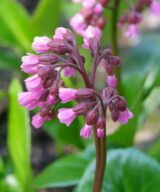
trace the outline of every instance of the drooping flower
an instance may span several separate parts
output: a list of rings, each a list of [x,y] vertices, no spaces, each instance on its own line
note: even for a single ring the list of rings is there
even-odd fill
[[[59,115],[57,115],[59,120],[61,121],[59,122],[66,124],[68,126],[73,122],[76,117],[76,114],[74,113],[72,108],[61,108],[63,109],[59,109],[58,114]]]
[[[21,69],[25,72],[31,74],[35,74],[36,72],[36,67],[39,63],[39,60],[37,55],[28,54],[28,55],[22,57],[22,62]]]
[[[49,51],[50,50],[50,46],[49,48],[48,43],[52,40],[46,36],[41,36],[43,37],[35,37],[33,42],[32,45],[32,49],[38,53],[44,53]]]
[[[43,117],[39,114],[37,114],[33,116],[32,119],[32,125],[36,128],[40,128],[44,123],[44,122],[48,120],[48,118],[44,117]]]
[[[28,91],[34,91],[35,89],[35,91],[41,88],[42,87],[41,82],[41,78],[39,78],[37,74],[33,76],[26,79],[25,81],[26,87]]]
[[[128,120],[133,118],[133,113],[128,109],[124,110],[126,111],[122,111],[119,113],[119,117],[118,120],[121,124],[125,124],[128,123]]]
[[[36,107],[38,103],[38,99],[40,98],[42,94],[41,90],[39,90],[35,92],[23,92],[19,93],[18,98],[18,100],[21,106],[23,106],[27,107],[28,110],[32,110]]]
[[[75,99],[76,98],[76,94],[77,90],[69,88],[60,88],[59,91],[59,96],[62,101],[62,103],[66,103]]]
[[[86,139],[90,138],[92,133],[92,126],[85,124],[85,125],[80,131],[80,136]]]

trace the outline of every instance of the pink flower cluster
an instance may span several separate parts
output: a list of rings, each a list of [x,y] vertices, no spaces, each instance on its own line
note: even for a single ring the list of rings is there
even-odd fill
[[[72,123],[77,116],[82,115],[86,115],[86,123],[80,132],[80,135],[85,138],[91,138],[92,130],[96,128],[97,137],[101,138],[105,136],[106,120],[106,110],[109,106],[111,112],[113,121],[118,121],[122,124],[128,123],[126,122],[133,117],[127,106],[125,99],[119,96],[116,91],[117,81],[114,71],[120,64],[120,60],[118,56],[113,56],[111,50],[109,49],[102,50],[100,45],[101,33],[99,29],[95,27],[89,26],[83,34],[84,40],[83,47],[89,50],[94,60],[91,73],[89,78],[84,66],[85,59],[79,52],[77,44],[74,36],[70,30],[61,27],[57,28],[53,37],[54,38],[42,37],[35,37],[32,47],[36,54],[29,54],[23,57],[22,58],[22,63],[21,68],[25,73],[32,74],[32,76],[26,79],[25,83],[27,91],[25,92],[19,93],[19,101],[20,105],[25,106],[29,111],[39,107],[39,111],[32,119],[32,125],[36,128],[41,127],[45,121],[53,119],[56,115],[60,121],[68,126]],[[108,86],[104,89],[102,94],[98,93],[94,88],[95,74],[97,67],[101,62],[108,75],[107,80]],[[64,83],[61,78],[62,72],[64,69],[64,74],[68,77],[74,75],[76,71],[80,73],[87,88],[74,89],[72,88],[66,88]],[[71,108],[62,108],[57,110],[57,105],[61,102],[66,103],[74,100],[77,101],[77,105]]]
[[[101,1],[93,0],[73,0],[74,3],[82,3],[82,9],[70,20],[70,24],[74,31],[75,31],[82,36],[86,28],[90,25],[98,28],[101,30],[104,28],[105,24],[105,20],[103,14],[104,7],[108,4],[109,0],[99,0]]]
[[[122,16],[119,20],[118,27],[123,27],[125,24],[127,27],[125,32],[125,36],[130,38],[135,37],[138,35],[139,35],[139,31],[138,26],[142,20],[142,15],[141,13],[145,7],[149,8],[154,15],[160,15],[160,1],[158,0],[138,0],[135,5],[130,2],[129,6],[130,8],[130,10],[126,12],[126,14]]]

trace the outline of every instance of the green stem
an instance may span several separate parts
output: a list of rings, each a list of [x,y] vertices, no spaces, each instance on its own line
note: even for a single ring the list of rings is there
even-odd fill
[[[112,13],[112,19],[111,23],[112,21],[111,34],[111,41],[112,51],[114,55],[118,55],[119,54],[118,41],[118,36],[117,25],[118,21],[119,13],[120,4],[121,0],[114,0],[114,11]],[[118,86],[118,92],[121,93],[121,83],[120,85],[121,79],[121,68],[119,68],[116,72],[117,79],[119,83]]]

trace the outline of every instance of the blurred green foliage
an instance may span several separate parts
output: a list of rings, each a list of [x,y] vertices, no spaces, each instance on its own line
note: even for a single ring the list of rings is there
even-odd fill
[[[33,179],[30,156],[31,154],[31,139],[29,119],[29,115],[27,111],[18,105],[17,98],[18,93],[22,90],[19,79],[12,79],[8,92],[9,99],[7,140],[7,145],[10,158],[5,161],[0,157],[0,191],[5,192],[31,192],[38,188],[42,188],[63,187],[73,185],[78,185],[75,192],[90,192],[93,180],[94,166],[94,147],[88,146],[79,136],[79,131],[84,120],[78,118],[68,130],[66,126],[59,124],[58,119],[45,124],[44,129],[55,141],[57,149],[61,149],[66,145],[71,145],[80,150],[85,149],[82,151],[59,159],[52,163]],[[145,120],[157,107],[160,103],[159,97],[160,73],[160,36],[156,33],[146,33],[139,44],[135,47],[121,51],[122,63],[122,80],[121,84],[123,95],[127,98],[129,106],[131,107],[135,117],[126,125],[121,127],[108,138],[108,142],[113,146],[122,147],[134,146],[134,138],[139,125],[145,122]],[[60,0],[41,0],[31,16],[17,0],[1,0],[0,5],[0,24],[1,28],[0,33],[0,69],[6,69],[19,76],[20,60],[21,56],[27,52],[31,52],[31,44],[34,36],[41,35],[47,35],[52,36],[54,29],[62,23],[64,23],[80,8],[70,1]],[[103,191],[116,192],[122,191],[131,192],[149,192],[147,191],[158,192],[160,189],[159,181],[160,169],[160,165],[153,159],[132,148],[130,149],[117,150],[113,149],[108,153],[108,168],[105,174],[105,178]],[[156,159],[160,160],[160,156],[159,149],[160,145],[159,141],[149,148],[148,154]],[[103,45],[110,40],[110,25],[108,24],[104,32]],[[83,51],[86,58],[86,68],[89,69],[91,60],[90,56]],[[67,79],[64,80],[70,87],[74,87],[73,83]],[[122,2],[120,13],[123,13],[126,3]],[[0,93],[0,101],[4,98],[5,94],[2,90]],[[82,39],[78,37],[79,46],[81,46]],[[106,16],[110,15],[110,11],[106,11]],[[81,80],[76,85],[82,85]]]

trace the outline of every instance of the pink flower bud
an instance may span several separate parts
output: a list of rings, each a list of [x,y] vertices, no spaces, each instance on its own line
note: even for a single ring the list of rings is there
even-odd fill
[[[76,15],[71,18],[70,23],[71,26],[74,30],[75,31],[79,34],[80,34],[81,36],[84,31],[86,27],[85,20],[82,14],[78,13]]]
[[[30,110],[34,109],[37,105],[38,103],[36,99],[39,99],[41,95],[39,95],[39,92],[22,92],[18,94],[18,101],[21,106],[23,106],[27,107],[28,110]]]
[[[76,94],[77,90],[68,88],[60,88],[59,91],[59,96],[62,101],[62,103],[66,103],[75,99],[76,98]]]
[[[133,38],[137,36],[138,36],[139,32],[139,31],[136,25],[129,25],[125,33],[125,36],[129,38]]]
[[[130,111],[128,110],[130,109],[126,109],[126,111],[120,112],[120,114],[118,120],[121,124],[125,124],[128,123],[128,120],[133,118],[133,113]]]
[[[66,67],[64,70],[64,74],[66,77],[70,77],[75,76],[75,72],[76,73],[74,68],[70,67]]]
[[[82,99],[94,97],[95,95],[95,90],[94,89],[84,88],[80,88],[82,89],[78,89],[76,92],[76,97],[77,99],[81,99],[84,98]]]
[[[93,125],[97,123],[97,121],[98,115],[97,110],[94,109],[89,112],[87,114],[86,120],[88,125]]]
[[[111,87],[116,88],[117,86],[117,79],[115,75],[111,75],[113,76],[107,76],[107,83],[109,87]]]
[[[72,108],[61,108],[63,109],[59,109],[58,114],[58,118],[62,124],[63,123],[66,124],[68,126],[71,124],[76,117],[76,114],[74,113]]]
[[[160,16],[160,2],[158,1],[153,0],[153,1],[150,7],[152,13],[157,16]]]
[[[97,28],[92,26],[88,26],[88,27],[84,33],[83,32],[84,42],[83,47],[88,49],[90,46],[90,39],[95,39],[93,40],[99,42],[101,38],[102,34],[99,28]]]
[[[32,44],[32,49],[38,53],[44,53],[49,51],[50,50],[50,46],[49,48],[48,43],[52,40],[46,36],[42,36],[44,37],[36,37],[34,38],[34,42]]]
[[[99,14],[103,12],[103,6],[99,3],[95,5],[97,6],[94,7],[94,12],[95,14]]]
[[[38,75],[33,75],[35,76],[30,77],[25,80],[27,90],[30,91],[36,90],[42,87],[41,84],[41,78],[38,77]]]
[[[54,104],[56,98],[54,98],[56,97],[49,94],[47,98],[47,104],[52,105]]]
[[[92,133],[92,126],[86,124],[80,131],[80,136],[86,139],[90,138]]]
[[[97,137],[99,138],[103,138],[105,136],[105,132],[104,129],[102,129],[98,128],[97,131]]]
[[[32,119],[32,124],[35,128],[39,128],[43,125],[46,120],[47,122],[47,118],[43,117],[38,114],[37,114],[33,116]]]
[[[36,55],[28,54],[30,55],[24,56],[22,58],[22,62],[21,69],[25,72],[30,74],[34,74],[36,73],[37,65],[39,64],[39,60],[37,55]]]

